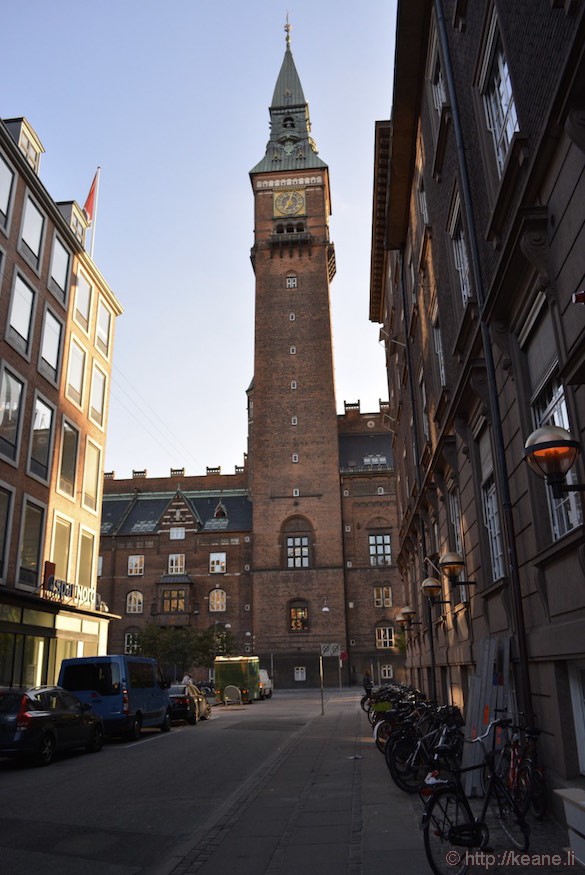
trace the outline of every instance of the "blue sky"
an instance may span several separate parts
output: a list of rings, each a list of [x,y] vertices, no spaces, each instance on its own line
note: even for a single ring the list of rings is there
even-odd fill
[[[53,199],[85,201],[97,165],[102,166],[94,259],[125,310],[117,321],[106,464],[120,478],[146,467],[149,476],[167,476],[171,467],[185,467],[187,475],[205,473],[205,466],[221,466],[223,474],[233,472],[246,450],[246,390],[253,375],[254,279],[249,257],[253,239],[253,203],[248,171],[263,157],[269,132],[268,108],[285,50],[284,26],[287,10],[292,27],[291,48],[310,110],[312,133],[322,158],[329,166],[332,191],[331,235],[336,247],[337,274],[331,288],[337,407],[341,413],[344,401],[361,401],[362,412],[377,409],[379,399],[387,397],[383,349],[378,343],[379,328],[368,320],[373,173],[374,123],[391,113],[396,0],[290,0],[282,6],[265,0],[213,3],[196,0],[49,0],[10,3],[3,15],[3,66],[7,74],[0,98],[1,118],[26,116],[45,147],[40,176]]]

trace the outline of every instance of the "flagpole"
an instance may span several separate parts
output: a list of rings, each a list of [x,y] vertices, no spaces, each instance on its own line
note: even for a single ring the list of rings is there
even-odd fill
[[[92,235],[90,252],[90,256],[93,261],[94,248],[95,240],[95,232],[96,228],[98,207],[99,191],[99,187],[101,168],[102,167],[98,166],[96,176],[95,204],[92,225]]]

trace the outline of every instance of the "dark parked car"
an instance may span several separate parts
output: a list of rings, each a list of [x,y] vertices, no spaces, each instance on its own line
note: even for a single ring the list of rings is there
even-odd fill
[[[204,694],[193,684],[173,684],[169,689],[172,717],[173,721],[183,720],[192,725],[196,724],[199,719],[206,720],[210,715],[210,707]]]
[[[57,752],[83,747],[88,752],[98,752],[103,748],[104,730],[102,719],[70,692],[55,686],[43,686],[31,688],[0,688],[0,755],[16,756],[29,759],[38,765],[49,765]]]

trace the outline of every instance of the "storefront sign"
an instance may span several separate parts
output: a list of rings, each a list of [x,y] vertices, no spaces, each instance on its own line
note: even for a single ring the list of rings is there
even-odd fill
[[[95,608],[95,592],[92,588],[61,580],[51,575],[43,582],[41,590],[43,597],[49,600],[69,605],[74,605],[79,607],[84,606]]]

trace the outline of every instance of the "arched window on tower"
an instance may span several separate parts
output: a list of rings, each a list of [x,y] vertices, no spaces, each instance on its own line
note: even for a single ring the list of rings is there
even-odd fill
[[[296,289],[298,286],[298,279],[296,274],[292,273],[288,273],[286,277],[286,289]]]
[[[313,563],[313,550],[314,536],[311,524],[303,517],[297,516],[288,519],[283,526],[282,533],[282,542],[284,549],[284,566],[289,569],[302,569],[311,567]]]
[[[283,119],[283,128],[286,129],[294,129],[295,125],[294,118],[290,116],[288,116]]]

